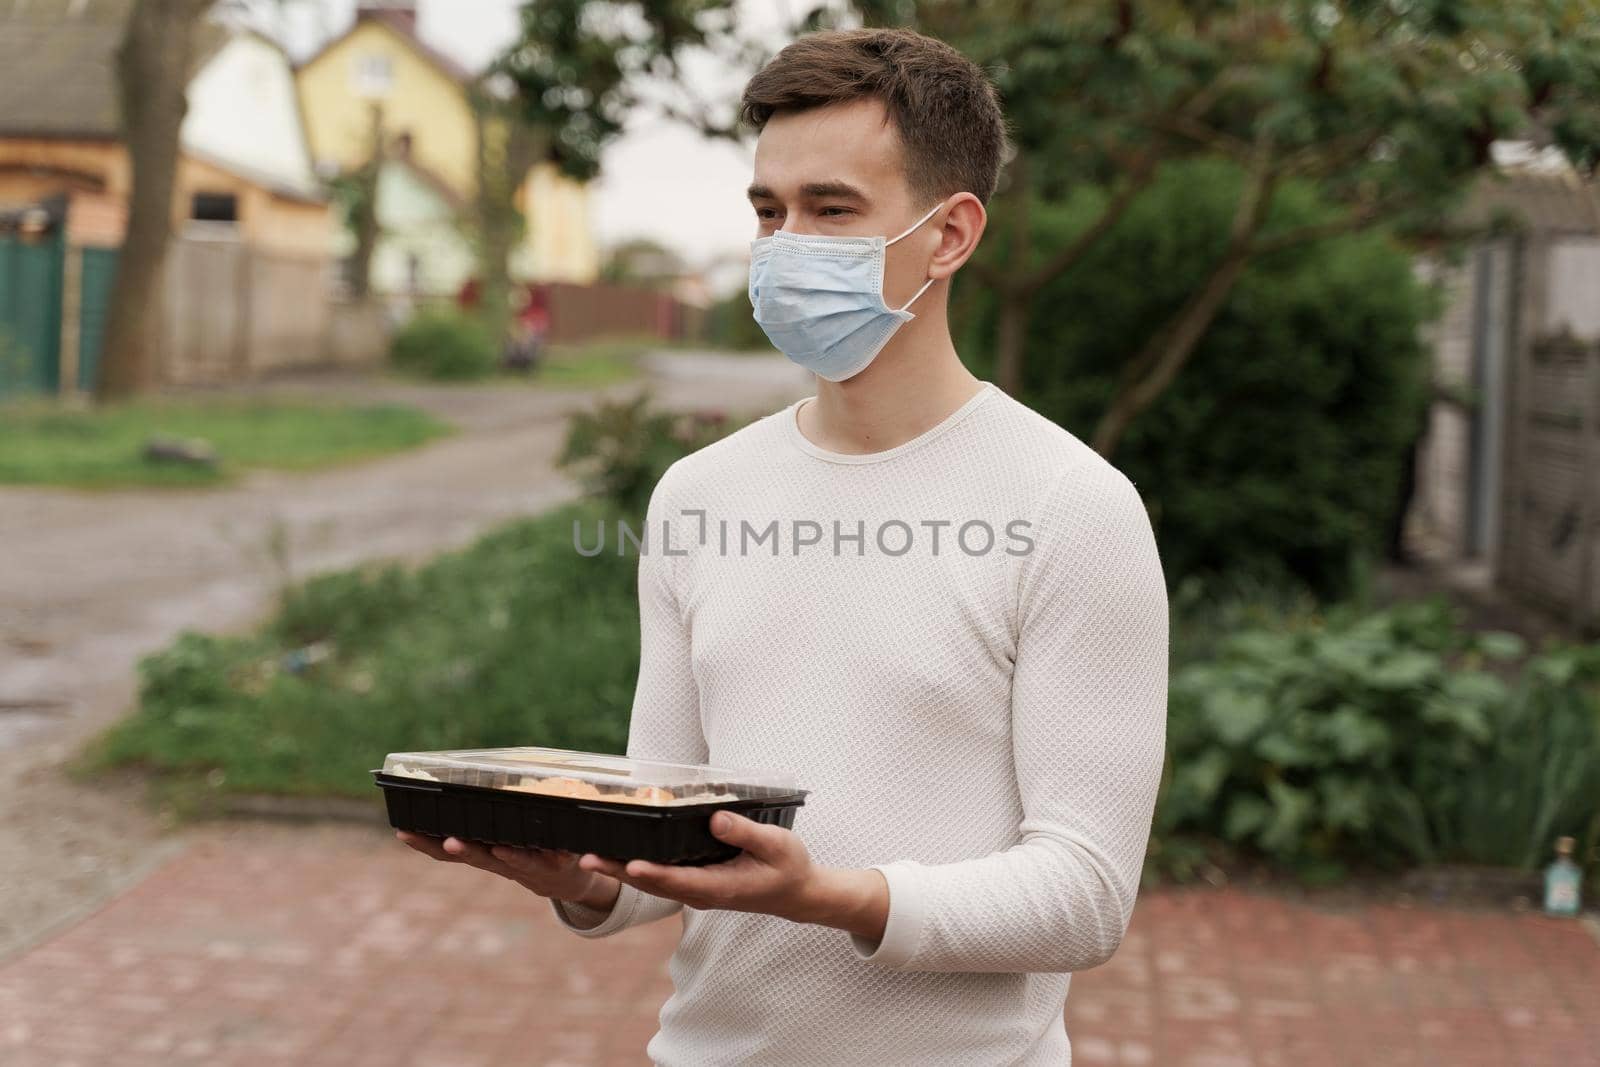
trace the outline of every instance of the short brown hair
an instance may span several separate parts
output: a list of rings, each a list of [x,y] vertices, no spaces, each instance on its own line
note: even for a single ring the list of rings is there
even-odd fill
[[[862,99],[879,98],[896,127],[902,147],[908,184],[915,194],[930,199],[968,190],[986,204],[995,191],[1007,137],[997,91],[980,66],[940,40],[907,29],[878,28],[816,32],[801,37],[780,50],[748,83],[741,98],[741,118],[760,131],[775,112],[801,110]]]

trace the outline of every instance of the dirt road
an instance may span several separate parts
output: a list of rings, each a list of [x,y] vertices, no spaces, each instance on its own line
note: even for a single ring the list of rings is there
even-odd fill
[[[409,452],[310,474],[258,472],[225,489],[90,492],[0,487],[0,752],[13,782],[0,805],[0,957],[115,890],[173,845],[131,795],[109,787],[84,788],[65,779],[59,765],[90,735],[125,713],[134,699],[136,662],[187,628],[224,631],[248,626],[269,610],[283,581],[378,558],[420,559],[468,542],[498,522],[547,509],[576,495],[577,488],[553,467],[568,415],[604,396],[623,397],[647,386],[664,406],[765,413],[809,391],[807,377],[781,358],[676,352],[647,356],[645,379],[596,391],[557,391],[514,385],[439,387],[351,377],[316,377],[252,386],[249,393],[413,404],[456,425],[457,434]]]

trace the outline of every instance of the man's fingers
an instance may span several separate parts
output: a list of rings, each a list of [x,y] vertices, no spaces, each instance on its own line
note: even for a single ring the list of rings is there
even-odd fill
[[[446,852],[443,848],[443,843],[441,839],[397,830],[397,837],[411,848],[434,859],[449,862],[463,862],[459,857]]]
[[[615,878],[623,878],[625,865],[620,861],[590,853],[586,853],[578,859],[579,868],[586,871],[608,875]]]
[[[420,853],[454,864],[465,864],[505,878],[517,878],[517,872],[496,859],[486,846],[478,845],[477,841],[463,841],[458,837],[427,837],[426,833],[410,833],[401,830],[394,835]]]
[[[448,837],[443,840],[441,847],[446,858],[472,866],[509,879],[516,880],[518,873],[494,857],[487,846],[480,843],[467,841],[454,837]]]
[[[628,863],[619,878],[648,893],[673,899],[714,900],[723,899],[730,887],[730,876],[725,872],[717,870],[718,864],[709,868],[699,867],[663,865],[643,860],[633,860]]]
[[[712,833],[720,840],[737,846],[759,859],[775,859],[781,853],[788,831],[778,826],[760,823],[734,812],[717,812],[711,820]]]
[[[522,848],[495,844],[489,851],[494,858],[515,871],[530,874],[545,874],[554,873],[571,864],[573,858],[570,852],[552,849]]]

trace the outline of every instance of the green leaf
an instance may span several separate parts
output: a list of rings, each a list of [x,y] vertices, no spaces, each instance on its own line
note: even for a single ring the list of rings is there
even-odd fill
[[[1206,695],[1204,706],[1206,719],[1220,741],[1229,746],[1240,746],[1257,734],[1271,717],[1271,708],[1265,696],[1259,693],[1245,692],[1229,688]]]
[[[1345,761],[1356,761],[1385,750],[1390,746],[1392,738],[1391,731],[1383,722],[1371,716],[1355,705],[1345,704],[1324,718],[1321,724],[1322,730],[1331,741],[1340,758]]]
[[[1484,655],[1492,659],[1507,660],[1517,658],[1526,652],[1526,643],[1518,634],[1501,631],[1489,631],[1477,635],[1476,646]]]
[[[1323,821],[1328,827],[1359,832],[1370,828],[1372,812],[1372,787],[1367,781],[1341,776],[1329,776],[1320,780],[1316,787],[1323,806]]]
[[[1185,763],[1174,772],[1174,788],[1182,791],[1185,800],[1200,808],[1207,806],[1213,801],[1220,789],[1230,769],[1230,759],[1224,750],[1211,747]]]
[[[1365,678],[1368,684],[1380,689],[1392,691],[1402,691],[1420,686],[1434,677],[1441,671],[1443,664],[1438,656],[1430,653],[1407,649],[1401,649],[1377,663]]]
[[[1372,641],[1343,635],[1326,635],[1315,645],[1315,655],[1320,662],[1337,671],[1364,679],[1369,678],[1375,668],[1378,648]]]
[[[1272,815],[1272,808],[1260,796],[1253,794],[1241,794],[1234,797],[1230,803],[1223,824],[1223,833],[1228,840],[1236,842],[1245,840],[1256,833]]]
[[[1325,754],[1314,745],[1280,732],[1264,734],[1256,743],[1253,749],[1254,753],[1264,760],[1279,767],[1287,768],[1318,764],[1325,761]]]
[[[1315,809],[1314,797],[1309,791],[1290,786],[1280,780],[1268,781],[1267,789],[1271,802],[1271,817],[1260,835],[1261,844],[1270,851],[1282,854],[1289,854],[1296,850],[1297,843]]]

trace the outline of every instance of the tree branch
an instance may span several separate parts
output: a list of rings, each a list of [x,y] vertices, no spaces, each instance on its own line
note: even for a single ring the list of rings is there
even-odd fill
[[[1036,269],[1029,271],[1017,285],[1018,291],[1025,297],[1032,297],[1047,283],[1067,271],[1084,257],[1105,234],[1121,219],[1138,196],[1153,181],[1159,161],[1157,153],[1153,149],[1143,156],[1139,165],[1093,223]]]
[[[1341,217],[1276,232],[1265,236],[1255,242],[1250,249],[1252,256],[1269,254],[1302,244],[1360,230],[1380,219],[1424,202],[1420,197],[1414,195],[1375,199],[1359,205]]]
[[[1270,140],[1259,132],[1252,146],[1250,176],[1234,214],[1225,251],[1205,281],[1193,292],[1167,324],[1153,334],[1139,354],[1127,364],[1113,401],[1095,428],[1092,445],[1103,457],[1110,458],[1128,425],[1168,388],[1199,343],[1254,254],[1252,242],[1266,216],[1278,178]]]

